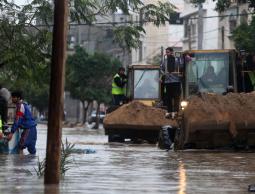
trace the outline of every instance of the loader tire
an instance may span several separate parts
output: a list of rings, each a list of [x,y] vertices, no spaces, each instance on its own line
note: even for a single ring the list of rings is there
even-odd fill
[[[108,142],[114,142],[123,143],[125,140],[122,136],[118,135],[109,135],[108,138]]]
[[[158,146],[160,149],[167,150],[171,149],[172,141],[170,139],[168,129],[166,127],[162,127],[162,128],[159,133],[158,144]]]
[[[183,117],[182,120],[181,118],[179,125],[181,127],[177,129],[175,134],[174,143],[174,149],[175,151],[179,150],[183,150],[184,148],[185,133],[184,128],[185,130],[184,119]]]
[[[182,128],[178,128],[176,131],[174,142],[174,149],[175,151],[179,150],[183,150],[184,148],[185,143],[184,142],[185,138],[184,129]]]

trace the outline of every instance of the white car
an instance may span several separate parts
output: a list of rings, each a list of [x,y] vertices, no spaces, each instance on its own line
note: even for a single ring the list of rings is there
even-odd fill
[[[91,116],[90,114],[88,121],[90,125],[92,122],[96,122],[96,110],[94,110],[91,112]],[[104,111],[100,111],[99,114],[99,118],[100,118],[99,120],[102,124],[104,117],[105,119],[105,115],[106,115]]]

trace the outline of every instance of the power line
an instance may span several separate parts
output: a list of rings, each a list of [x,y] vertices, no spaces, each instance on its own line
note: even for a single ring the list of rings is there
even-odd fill
[[[179,31],[175,31],[170,33],[163,33],[155,35],[150,36],[146,36],[146,38],[156,37],[160,36],[164,36],[177,34],[181,32],[184,32],[184,30],[177,30]]]
[[[130,21],[114,22],[97,22],[90,24],[85,23],[75,24],[76,23],[68,24],[72,26],[83,25],[105,25],[110,24],[114,25],[121,24],[139,24],[140,22],[147,23],[151,23],[155,21],[149,21],[143,20],[141,21]],[[230,14],[226,15],[210,16],[209,16],[200,17],[205,19],[212,18],[220,18],[234,16],[241,16],[254,15],[255,13],[247,13],[243,14]],[[199,17],[193,17],[191,18],[187,18],[190,19],[199,19]],[[172,24],[170,23],[169,23],[170,25]],[[165,21],[168,22],[170,21]]]
[[[148,20],[143,20],[141,21],[129,21],[111,22],[103,22],[85,23],[70,23],[69,26],[88,26],[105,25],[110,25],[115,26],[113,25],[130,24],[140,24],[141,22],[144,23],[150,23],[154,22],[153,20],[147,21]],[[224,15],[212,16],[208,16],[200,17],[203,19],[217,18],[221,18],[233,16],[242,16],[253,15],[255,14],[253,11],[252,13],[238,14],[230,14]],[[47,24],[49,25],[41,24],[36,24],[32,26],[39,27],[50,27],[54,25],[52,24]],[[199,17],[190,17],[192,18],[188,18],[188,20],[197,19],[199,19]],[[169,22],[169,25],[171,25],[170,20],[166,20],[165,23]],[[185,18],[184,16],[183,18]]]
[[[143,61],[148,60],[153,58],[155,55],[154,54],[158,52],[156,51],[160,51],[161,47],[159,48],[157,48],[154,50],[148,55],[141,60]],[[175,44],[170,45],[170,47],[174,47],[175,46],[180,42],[182,42],[182,40],[175,42]],[[142,61],[135,61],[133,62],[131,63],[133,64],[138,63]]]
[[[233,16],[241,16],[254,15],[255,14],[253,11],[252,13],[248,13],[242,14],[243,13],[239,14],[232,14],[220,15],[210,16],[206,16],[200,17],[204,19],[217,18],[221,18]],[[192,18],[187,18],[190,19],[199,19],[199,17],[190,17]],[[184,16],[183,18],[185,18]]]
[[[149,21],[144,20],[140,21],[129,21],[113,22],[96,22],[91,24],[85,23],[80,23],[78,24],[74,23],[68,24],[72,26],[83,25],[105,25],[110,24],[114,25],[121,24],[139,24],[141,22],[146,23],[150,23],[154,22],[153,20]],[[204,19],[215,18],[221,18],[233,16],[241,16],[254,15],[255,13],[247,13],[243,14],[230,14],[224,15],[212,16],[208,16],[200,17]],[[190,19],[199,19],[199,17],[190,17],[192,18],[187,18]],[[168,22],[170,21],[165,21]]]

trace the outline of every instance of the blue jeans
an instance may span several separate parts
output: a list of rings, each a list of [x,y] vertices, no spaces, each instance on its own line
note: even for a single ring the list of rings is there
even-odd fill
[[[121,101],[123,104],[124,99],[125,101],[125,97],[122,93],[122,95],[113,95],[113,105],[121,105]]]
[[[37,131],[36,126],[35,126],[28,129],[24,129],[21,135],[20,141],[19,143],[19,147],[20,149],[24,149],[27,148],[28,152],[31,154],[35,154],[36,152],[36,148],[35,148],[37,137]]]

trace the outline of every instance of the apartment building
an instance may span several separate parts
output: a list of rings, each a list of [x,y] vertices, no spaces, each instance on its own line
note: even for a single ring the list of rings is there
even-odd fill
[[[190,0],[184,0],[184,8],[181,14],[181,18],[183,18],[184,25],[183,44],[183,50],[196,49],[218,49],[219,31],[219,17],[218,19],[219,13],[215,9],[216,3],[211,0],[206,0],[202,5],[201,9],[190,2]],[[202,16],[201,22],[199,22],[199,15]],[[199,48],[199,40],[200,42],[200,48]]]
[[[157,27],[151,23],[147,23],[143,24],[143,26],[146,32],[142,38],[141,40],[142,42],[139,49],[133,49],[132,54],[132,64],[146,64],[153,61],[154,56],[159,56],[161,53],[161,48],[166,48],[170,46],[174,48],[176,50],[182,50],[182,45],[183,29],[182,20],[180,20],[178,13],[182,12],[183,6],[183,0],[164,0],[160,2],[169,2],[175,5],[178,9],[176,10],[177,14],[172,18],[173,20],[172,21],[170,17],[170,22],[168,23],[164,26]],[[144,0],[143,3],[146,4],[154,4],[158,2],[159,1],[153,0]],[[136,15],[136,19],[138,16],[140,15]]]
[[[251,15],[249,15],[249,12],[247,0],[232,0],[231,6],[225,11],[221,13],[220,12],[219,23],[219,30],[220,28],[219,35],[218,44],[219,48],[226,49],[234,49],[235,47],[234,42],[232,38],[232,33],[234,29],[242,23],[249,23],[251,19]]]
[[[98,52],[102,52],[110,55],[119,59],[125,67],[131,63],[131,54],[128,52],[124,52],[124,50],[120,47],[118,43],[114,42],[113,23],[118,23],[115,25],[125,25],[125,22],[130,20],[130,16],[124,15],[120,13],[115,13],[109,15],[105,17],[97,17],[97,22],[92,25],[80,25],[76,24],[70,25],[69,29],[68,40],[68,48],[69,52],[72,52],[75,46],[78,45],[86,49],[87,52],[91,53]]]

